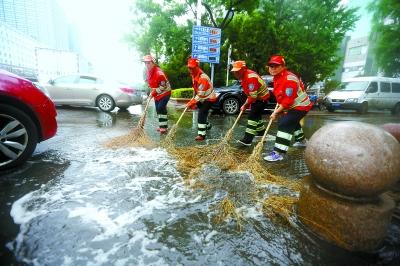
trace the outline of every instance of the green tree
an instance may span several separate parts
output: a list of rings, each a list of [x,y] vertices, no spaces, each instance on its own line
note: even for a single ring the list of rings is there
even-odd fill
[[[375,0],[369,6],[369,10],[373,12],[372,29],[370,39],[374,44],[373,50],[378,68],[383,72],[385,76],[391,76],[396,77],[400,76],[400,0]]]
[[[342,83],[340,81],[333,79],[329,79],[325,81],[324,84],[322,92],[325,93],[326,96],[328,93],[337,89],[341,89],[342,87]]]
[[[215,70],[214,84],[217,86],[224,83],[226,70],[226,53],[230,43],[234,47],[233,59],[244,59],[250,67],[262,74],[266,73],[264,68],[267,60],[272,54],[283,54],[287,59],[288,67],[295,72],[300,74],[304,82],[309,85],[329,77],[337,67],[340,59],[336,52],[344,35],[353,25],[356,20],[355,9],[348,9],[340,5],[340,0],[214,0],[202,1],[207,11],[202,17],[202,25],[219,27],[223,28],[220,64],[216,65]],[[190,87],[190,80],[186,67],[186,61],[191,52],[191,31],[194,21],[196,0],[185,0],[185,2],[174,0],[164,0],[161,5],[152,0],[137,0],[137,9],[136,20],[143,26],[131,35],[131,39],[142,54],[150,53],[163,60],[161,65],[168,75],[173,87]],[[209,65],[203,65],[203,69],[208,71]]]
[[[196,8],[197,0],[185,0],[185,2],[174,0],[164,0],[163,2],[150,0],[136,0],[135,24],[141,25],[141,27],[136,29],[127,37],[127,41],[133,44],[143,54],[151,53],[158,59],[162,58],[161,66],[167,74],[173,87],[186,87],[191,86],[191,81],[186,69],[186,62],[191,53],[191,31],[196,15]],[[202,1],[206,11],[202,16],[202,25],[212,26],[222,28],[227,27],[232,19],[235,12],[254,9],[258,4],[258,0],[208,0],[210,1]],[[221,64],[216,66],[215,73],[222,71],[222,65],[226,65],[226,61],[221,60]],[[217,84],[224,79],[223,75],[216,75],[215,84]],[[225,54],[228,46],[222,45],[221,54]],[[204,65],[203,70],[209,71],[209,65]]]
[[[349,9],[340,5],[340,0],[292,0],[263,0],[259,9],[253,11],[250,15],[242,14],[235,17],[229,28],[228,37],[232,41],[235,59],[243,59],[249,62],[250,66],[261,73],[266,72],[264,68],[269,57],[274,54],[280,54],[285,56],[288,68],[301,76],[306,85],[311,85],[332,75],[340,62],[341,58],[337,53],[340,44],[347,31],[352,28],[357,18],[355,14],[356,9]]]

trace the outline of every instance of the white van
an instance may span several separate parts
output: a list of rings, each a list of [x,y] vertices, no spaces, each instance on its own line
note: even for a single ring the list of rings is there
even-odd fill
[[[361,113],[366,113],[369,109],[382,110],[389,109],[393,114],[400,115],[400,78],[372,77],[356,77],[347,79],[343,82],[340,89],[330,92],[324,99],[324,103],[328,111],[332,112],[339,109],[346,109],[355,110]]]

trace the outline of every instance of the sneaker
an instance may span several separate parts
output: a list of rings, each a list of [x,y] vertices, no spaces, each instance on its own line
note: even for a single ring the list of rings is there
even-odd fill
[[[269,155],[265,156],[263,159],[270,162],[280,161],[284,159],[283,156],[283,155],[276,151],[272,151]]]
[[[157,130],[161,133],[159,134],[163,134],[167,132],[167,128],[160,128]]]
[[[244,138],[240,140],[237,140],[237,142],[245,146],[251,146],[252,141],[250,139],[250,141],[245,138]]]
[[[293,147],[300,148],[305,148],[307,145],[307,141],[305,140],[301,140],[303,141],[298,141],[293,144]]]
[[[199,135],[194,139],[197,141],[201,141],[205,140],[205,136],[201,135]]]

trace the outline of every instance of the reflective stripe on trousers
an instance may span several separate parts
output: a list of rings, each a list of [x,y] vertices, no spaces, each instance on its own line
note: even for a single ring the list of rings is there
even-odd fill
[[[168,116],[165,114],[159,114],[158,117],[159,123],[159,127],[162,128],[167,128],[168,126]]]
[[[304,133],[302,129],[302,128],[299,129],[294,132],[294,137],[296,142],[299,142],[305,139]]]
[[[309,112],[305,111],[301,111],[292,109],[290,109],[287,114],[281,117],[278,123],[278,130],[274,147],[274,151],[275,150],[281,153],[286,153],[291,143],[292,138],[293,134],[297,134],[296,141],[304,139],[304,135],[300,124],[300,120]]]
[[[261,120],[256,121],[252,120],[249,119],[247,122],[247,126],[245,132],[250,134],[253,135],[258,135],[259,133],[263,133],[265,129],[264,122]]]
[[[206,132],[207,124],[198,123],[198,135],[200,135],[205,136],[206,134]]]

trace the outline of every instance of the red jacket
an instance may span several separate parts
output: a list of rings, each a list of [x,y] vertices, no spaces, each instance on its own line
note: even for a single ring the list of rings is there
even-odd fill
[[[308,111],[312,108],[312,104],[306,92],[305,93],[304,85],[300,79],[296,75],[285,69],[280,73],[273,78],[274,86],[273,92],[276,98],[277,102],[281,105],[286,109],[293,109],[301,111]]]
[[[267,101],[269,99],[270,95],[267,87],[263,79],[255,72],[251,70],[247,69],[242,78],[241,83],[244,92],[247,96],[248,98],[247,99],[248,103],[253,103],[257,100]]]
[[[168,80],[166,76],[162,70],[157,66],[155,66],[147,72],[147,82],[150,89],[157,92],[157,96],[153,98],[158,101],[164,97],[165,97],[171,94],[171,88]]]
[[[217,99],[213,86],[208,76],[200,69],[199,70],[196,74],[192,76],[192,85],[194,89],[196,102],[202,102],[206,101],[215,102]]]

